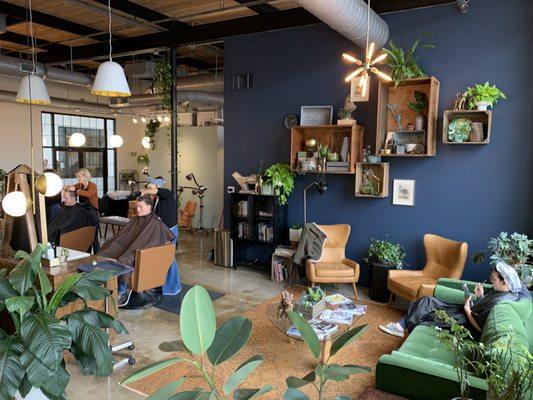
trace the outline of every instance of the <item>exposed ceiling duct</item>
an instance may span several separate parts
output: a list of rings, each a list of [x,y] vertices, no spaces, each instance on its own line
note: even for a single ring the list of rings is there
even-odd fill
[[[361,48],[366,48],[367,20],[367,4],[362,0],[293,0],[298,4],[336,31],[353,42]],[[370,10],[369,19],[369,42],[374,42],[378,49],[384,46],[388,40],[389,30],[385,21],[377,14],[372,10]]]
[[[223,93],[224,89],[224,85],[223,74],[219,73],[218,74],[210,73],[208,74],[204,74],[188,76],[182,77],[177,79],[177,87],[178,91],[196,90],[201,91],[205,91],[217,93]]]
[[[211,106],[223,106],[224,102],[224,95],[216,93],[198,91],[184,90],[179,90],[177,93],[177,102],[187,102]],[[134,95],[128,98],[128,103],[114,104],[110,103],[110,108],[126,108],[146,106],[160,104],[162,100],[162,96],[156,96],[149,94],[145,95]]]

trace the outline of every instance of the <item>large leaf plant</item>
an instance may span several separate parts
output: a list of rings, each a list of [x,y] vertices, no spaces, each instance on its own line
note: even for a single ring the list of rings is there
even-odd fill
[[[40,262],[45,247],[39,243],[31,254],[21,251],[16,252],[16,258],[22,259],[9,274],[5,269],[0,270],[0,311],[7,312],[13,321],[14,331],[7,332],[0,329],[0,400],[12,400],[17,390],[24,398],[32,388],[39,388],[49,399],[66,399],[65,391],[70,377],[65,367],[64,352],[71,352],[84,373],[100,376],[110,375],[113,367],[113,359],[108,343],[108,334],[102,329],[111,327],[118,333],[126,333],[124,326],[110,315],[87,306],[88,301],[103,300],[111,294],[103,286],[114,273],[99,270],[88,273],[73,273],[54,291]],[[59,317],[56,316],[58,309],[69,303],[82,299],[85,308]]]
[[[243,317],[237,316],[230,319],[217,328],[214,306],[206,289],[200,286],[195,286],[187,292],[182,302],[180,318],[180,326],[181,340],[161,343],[159,347],[161,351],[170,353],[181,352],[186,355],[168,358],[143,368],[126,378],[121,384],[127,385],[158,372],[171,365],[178,363],[186,363],[192,365],[197,371],[204,382],[204,386],[190,390],[178,391],[188,377],[183,377],[160,388],[147,400],[217,400],[227,399],[242,400],[255,399],[271,391],[272,386],[268,384],[260,388],[240,388],[245,379],[263,362],[263,357],[256,354],[245,361],[227,378],[222,386],[216,384],[214,377],[218,366],[236,356],[249,340],[252,328],[252,321]]]
[[[396,86],[408,79],[415,78],[424,77],[427,75],[424,71],[418,64],[419,57],[415,55],[417,48],[434,48],[434,44],[420,44],[421,39],[419,37],[413,44],[410,49],[406,51],[402,48],[398,46],[391,40],[389,42],[389,48],[383,48],[382,50],[387,54],[386,65],[391,68],[391,72],[395,87]]]

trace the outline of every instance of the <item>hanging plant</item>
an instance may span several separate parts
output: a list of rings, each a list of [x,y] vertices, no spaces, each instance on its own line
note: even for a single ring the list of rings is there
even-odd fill
[[[279,204],[283,205],[287,203],[289,195],[290,195],[294,188],[294,180],[295,174],[290,170],[290,166],[287,164],[277,163],[268,168],[265,173],[266,177],[267,177],[266,182],[268,183],[272,183],[275,193],[278,198]]]
[[[150,160],[148,154],[143,154],[145,155],[139,155],[137,156],[137,160],[138,164],[143,164],[147,166],[151,165],[150,164]]]
[[[154,148],[155,150],[155,143],[154,138],[157,131],[161,124],[158,120],[148,120],[150,121],[146,124],[145,131],[145,137],[148,137],[150,140],[150,144],[153,150]]]
[[[170,111],[171,109],[171,96],[172,80],[171,67],[167,60],[161,60],[156,63],[155,68],[154,87],[155,93],[163,97],[162,102],[162,106],[165,110]]]

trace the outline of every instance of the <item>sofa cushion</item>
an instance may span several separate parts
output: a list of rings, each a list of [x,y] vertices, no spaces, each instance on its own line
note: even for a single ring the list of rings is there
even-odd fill
[[[342,263],[334,262],[323,262],[325,263],[319,262],[321,263],[315,263],[315,273],[317,277],[354,277],[355,273],[353,268]]]
[[[519,305],[513,305],[512,302],[501,302],[495,306],[487,318],[482,334],[481,340],[486,346],[490,347],[497,341],[505,337],[509,331],[510,327],[512,330],[513,340],[515,344],[522,345],[526,347],[529,347],[528,339],[523,321],[515,310],[515,307],[522,311],[523,311]],[[522,303],[523,301],[515,303]]]
[[[454,354],[444,346],[438,338],[436,330],[432,327],[423,325],[419,325],[409,335],[398,351],[402,353],[453,366],[454,364]]]
[[[436,280],[428,277],[420,276],[398,276],[388,280],[388,286],[389,290],[400,295],[401,296],[403,294],[411,298],[416,298],[418,294],[419,287],[423,284],[435,284]]]

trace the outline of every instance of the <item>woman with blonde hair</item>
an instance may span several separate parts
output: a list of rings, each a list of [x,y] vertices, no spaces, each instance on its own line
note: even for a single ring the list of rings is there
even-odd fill
[[[70,190],[75,190],[78,196],[79,203],[87,208],[91,213],[95,219],[95,229],[96,227],[95,235],[92,246],[94,255],[100,248],[98,237],[99,227],[99,215],[98,190],[96,184],[91,181],[91,174],[89,170],[85,168],[81,168],[76,172],[76,176],[78,183],[69,187]]]

